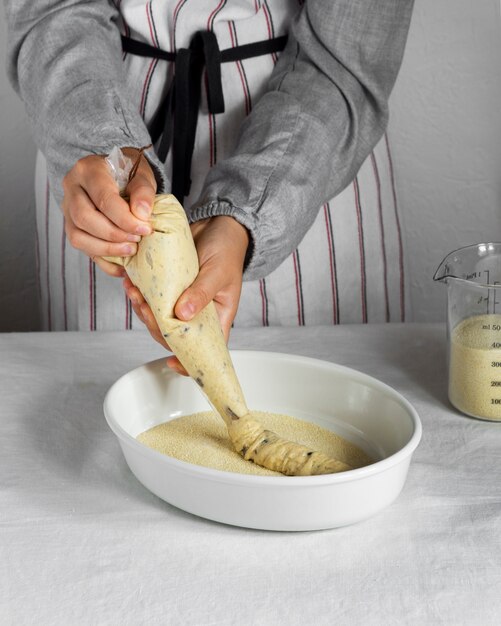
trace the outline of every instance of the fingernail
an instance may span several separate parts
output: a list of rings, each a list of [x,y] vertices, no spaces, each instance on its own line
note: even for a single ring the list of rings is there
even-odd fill
[[[137,235],[129,234],[127,236],[127,240],[131,242],[138,243],[141,241],[141,236]]]
[[[190,302],[185,302],[180,305],[180,312],[184,319],[188,319],[187,320],[191,319],[194,315],[195,311],[195,306]]]
[[[123,247],[122,245],[121,251],[123,255],[130,255],[134,253],[134,247],[131,245],[124,245]]]
[[[152,230],[151,227],[145,224],[143,225],[141,224],[136,227],[136,231],[134,231],[140,235],[147,235],[151,234]]]
[[[149,219],[151,211],[150,207],[147,203],[143,202],[139,202],[136,206],[135,209],[135,213],[138,218],[146,220]]]

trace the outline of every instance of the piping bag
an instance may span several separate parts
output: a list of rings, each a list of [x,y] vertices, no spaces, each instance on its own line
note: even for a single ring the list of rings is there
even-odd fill
[[[132,282],[140,291],[150,307],[164,338],[190,376],[198,385],[213,407],[225,421],[230,439],[236,451],[247,460],[269,469],[288,475],[311,475],[332,473],[353,469],[348,465],[319,452],[281,438],[273,432],[265,429],[252,415],[247,406],[224,337],[214,303],[210,303],[190,321],[182,321],[175,317],[174,308],[179,296],[193,283],[199,272],[198,257],[184,209],[172,194],[156,195],[151,216],[152,234],[142,238],[138,245],[137,254],[132,257],[103,257],[107,260],[123,266]],[[138,164],[141,154],[134,164],[115,147],[106,160],[122,195]]]

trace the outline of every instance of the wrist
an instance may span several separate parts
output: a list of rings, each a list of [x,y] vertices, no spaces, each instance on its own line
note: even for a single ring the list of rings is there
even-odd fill
[[[224,219],[228,221],[228,227],[241,245],[247,249],[250,241],[250,234],[247,228],[233,217],[231,216],[219,216],[214,219]]]
[[[190,226],[195,243],[198,248],[198,242],[202,240],[206,241],[212,239],[213,241],[224,242],[224,246],[228,251],[233,250],[233,258],[235,262],[238,258],[243,269],[247,260],[252,243],[251,236],[247,228],[231,216],[225,215],[220,215],[207,218],[194,222]]]

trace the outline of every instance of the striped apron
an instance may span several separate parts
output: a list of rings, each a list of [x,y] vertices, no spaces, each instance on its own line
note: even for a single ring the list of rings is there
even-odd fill
[[[404,244],[396,197],[393,167],[388,139],[386,134],[362,166],[355,179],[344,191],[321,207],[313,224],[296,250],[271,274],[261,280],[245,281],[234,326],[300,325],[404,321],[406,314],[406,288],[404,276]],[[36,175],[37,249],[43,328],[47,330],[108,330],[145,328],[135,316],[120,281],[102,273],[89,258],[73,249],[66,241],[62,213],[51,196],[43,156],[39,155]],[[195,32],[213,31],[221,51],[287,35],[290,21],[302,3],[295,0],[117,0],[122,35],[171,53],[189,47]],[[221,82],[226,111],[217,114],[208,106],[207,79],[203,80],[191,165],[191,185],[183,202],[187,209],[198,199],[204,179],[211,166],[232,152],[240,124],[263,93],[279,52],[272,52],[221,64]],[[149,129],[173,79],[174,61],[123,52],[130,93]],[[172,149],[164,160],[168,178],[172,173]]]

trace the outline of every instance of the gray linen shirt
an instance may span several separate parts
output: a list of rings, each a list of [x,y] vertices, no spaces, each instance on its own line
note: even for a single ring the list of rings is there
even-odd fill
[[[215,215],[231,215],[250,230],[252,243],[244,275],[245,280],[258,279],[270,273],[295,249],[314,220],[321,204],[341,192],[350,182],[383,133],[388,120],[388,99],[401,63],[414,0],[307,0],[293,21],[287,44],[270,78],[267,91],[244,122],[234,154],[214,166],[208,174],[200,199],[188,214],[192,222]],[[39,148],[47,158],[51,190],[59,204],[62,198],[61,180],[78,159],[91,154],[107,154],[114,145],[138,147],[150,143],[149,133],[136,107],[127,94],[115,5],[104,0],[4,0],[8,27],[8,76],[25,104]],[[154,154],[149,158],[155,170],[160,191],[168,191],[171,186]]]

